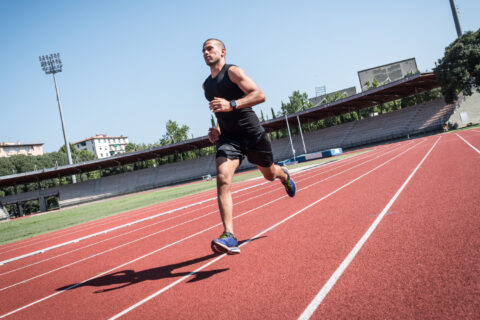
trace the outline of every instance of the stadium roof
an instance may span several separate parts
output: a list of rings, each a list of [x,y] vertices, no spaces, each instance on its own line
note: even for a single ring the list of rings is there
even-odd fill
[[[134,163],[140,161],[148,160],[173,154],[202,148],[213,145],[209,142],[207,137],[200,137],[194,139],[169,145],[125,154],[121,154],[111,157],[79,163],[71,165],[60,166],[57,168],[51,168],[23,173],[4,176],[0,177],[0,187],[11,186],[17,184],[21,184],[72,175],[122,165]]]
[[[408,96],[435,88],[439,86],[434,73],[425,73],[411,76],[334,102],[322,105],[318,105],[311,109],[288,115],[288,122],[296,123],[297,114],[302,122],[316,121],[328,117],[362,109]],[[64,166],[5,176],[0,177],[0,187],[33,182],[92,171],[156,158],[182,152],[198,149],[212,145],[206,136],[201,137],[165,146],[124,154],[120,154],[112,157]],[[281,117],[261,123],[268,132],[286,128],[285,117]]]
[[[365,108],[392,101],[401,98],[409,96],[439,87],[436,77],[433,73],[426,73],[422,74],[416,74],[406,78],[360,93],[350,96],[346,98],[322,105],[317,105],[313,108],[293,114],[289,115],[288,119],[292,124],[297,122],[296,116],[298,115],[302,123],[313,121],[343,114],[349,112],[357,111]],[[262,123],[263,127],[268,131],[278,130],[285,128],[285,119],[283,118],[272,119]]]

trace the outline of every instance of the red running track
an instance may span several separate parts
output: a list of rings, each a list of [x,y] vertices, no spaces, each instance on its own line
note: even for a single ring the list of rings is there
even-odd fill
[[[280,184],[254,180],[235,185],[235,232],[243,242],[239,256],[213,255],[208,243],[221,232],[220,219],[211,191],[123,214],[69,229],[77,233],[61,231],[0,247],[0,253],[10,257],[57,244],[141,219],[150,219],[132,225],[0,266],[0,319],[99,319],[118,318],[183,319],[232,318],[236,319],[355,318],[449,318],[476,319],[480,317],[480,255],[479,184],[480,176],[480,131],[469,130],[382,146],[360,156],[294,173],[299,191],[293,200],[286,196]]]

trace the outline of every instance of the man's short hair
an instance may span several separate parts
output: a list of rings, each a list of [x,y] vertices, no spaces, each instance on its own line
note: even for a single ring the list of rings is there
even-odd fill
[[[208,41],[213,41],[217,42],[220,46],[221,48],[226,49],[224,44],[221,40],[214,38],[210,38],[206,40],[205,40],[203,44],[204,47],[205,45]]]

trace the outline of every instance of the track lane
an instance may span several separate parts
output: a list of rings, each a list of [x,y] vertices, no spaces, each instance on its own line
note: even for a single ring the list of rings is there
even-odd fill
[[[109,225],[118,220],[124,220],[142,214],[145,210],[149,211],[154,210],[169,210],[165,208],[175,203],[174,207],[177,206],[187,205],[193,202],[196,202],[198,198],[204,199],[206,197],[211,197],[216,196],[216,190],[212,189],[195,194],[145,207],[117,214],[116,215],[102,218],[82,224],[51,232],[47,234],[36,236],[32,238],[24,239],[14,243],[7,244],[0,246],[0,256],[6,252],[19,249],[25,246],[29,247],[34,243],[40,243],[64,236],[67,234],[81,232],[82,229],[87,230],[95,227],[99,225]],[[252,180],[239,182],[234,184],[232,190],[240,189],[253,183]],[[389,146],[383,146],[378,148],[380,149],[385,148]],[[120,201],[124,197],[119,197]],[[27,218],[35,218],[34,216]],[[245,173],[239,173],[240,175]]]
[[[337,168],[343,167],[349,163],[342,164],[344,163],[342,162],[348,162],[346,161],[350,159],[346,159],[346,160],[341,162],[343,163],[335,166],[325,166],[329,168],[325,169],[324,168],[324,172],[331,172],[331,171],[336,169]],[[359,158],[355,158],[352,162],[357,162],[367,158],[368,157],[357,157]],[[48,258],[48,253],[42,255],[42,259],[45,260],[50,260],[49,256]],[[32,262],[32,263],[25,265],[29,266],[37,264],[36,262]],[[2,272],[4,273],[0,273],[0,276],[8,272],[9,273],[10,271]],[[60,253],[56,255],[59,256],[65,255],[62,253]],[[318,174],[317,172],[315,175],[310,177],[311,178],[319,175]],[[110,238],[118,237],[120,235],[116,235]],[[20,267],[16,267],[16,269],[18,269],[22,269],[21,265]],[[73,252],[78,250],[74,249],[70,251]],[[87,245],[83,247],[88,247],[92,245]],[[129,233],[133,231],[128,231],[125,233]],[[300,177],[299,175],[296,179],[297,179],[301,178]],[[166,219],[173,219],[174,217]],[[102,243],[102,240],[98,241]],[[15,269],[10,270],[12,271],[15,270]],[[246,195],[248,194],[244,194],[242,195]],[[319,168],[322,169],[323,167]],[[299,173],[302,174],[302,172]],[[234,200],[237,201],[237,199]],[[193,210],[194,211],[198,209]],[[109,239],[104,239],[107,240]]]
[[[331,166],[324,166],[328,168],[324,170],[328,172],[332,171],[332,167],[334,169],[337,167],[341,167],[346,165],[347,161],[348,160],[353,159],[353,162],[360,161],[364,159],[364,157],[362,156],[358,156],[358,158],[352,158],[343,160],[337,163],[335,163]],[[209,206],[216,207],[216,201],[212,200],[209,205]],[[259,180],[255,180],[256,182],[253,181],[249,184],[257,183],[257,185]],[[238,190],[234,190],[234,192],[241,192],[241,188],[240,190],[236,189]],[[198,210],[200,208],[195,209],[191,209],[189,208],[190,211]],[[251,187],[251,184],[249,187],[247,184],[246,188]],[[153,215],[153,213],[158,214],[158,212],[152,212]],[[236,193],[232,196],[236,197]],[[100,229],[101,232],[105,229]],[[42,249],[46,247],[41,247]],[[372,155],[368,155],[366,156],[370,156]],[[77,239],[79,238],[75,238],[73,239]],[[58,251],[58,249],[55,250]],[[71,238],[70,241],[72,240]],[[36,258],[31,258],[34,259]]]
[[[218,220],[218,219],[219,218],[215,219]]]
[[[480,204],[477,185],[480,180],[480,160],[475,152],[453,134],[449,134],[444,137],[392,208],[396,213],[389,216],[379,226],[374,236],[369,240],[335,287],[315,313],[313,318],[318,319],[328,317],[393,318],[421,318],[478,319],[480,315],[480,301],[478,297],[480,278],[480,255],[478,249],[480,245],[480,226],[478,215]],[[368,308],[373,302],[375,307]]]
[[[324,171],[327,172],[332,171],[332,169],[331,169]],[[92,254],[91,254],[87,257],[90,258],[92,257]],[[244,194],[244,195],[248,195],[248,192]],[[260,194],[264,195],[265,193],[263,192]],[[314,175],[313,174],[313,178],[315,175],[318,175],[318,173]],[[341,167],[344,165],[341,165],[337,167]],[[238,202],[238,204],[241,204],[242,202]],[[127,240],[125,239],[121,241],[123,241],[123,242]],[[298,179],[300,179],[300,175],[299,177],[298,175]],[[176,217],[171,217],[173,218],[169,218],[172,219]],[[312,176],[309,177],[312,178]],[[81,260],[81,258],[78,259]],[[245,200],[242,201],[244,202]],[[1,292],[1,287],[0,290]],[[298,180],[300,181],[302,180]],[[148,225],[147,227],[149,227]],[[297,177],[296,178],[297,180]]]
[[[366,177],[342,191],[336,195],[309,209],[303,214],[297,216],[286,224],[276,227],[266,234],[266,239],[255,241],[248,247],[248,255],[241,255],[232,263],[233,259],[223,259],[210,267],[223,269],[228,267],[231,271],[215,275],[216,281],[204,281],[180,285],[138,308],[127,314],[127,318],[150,317],[160,313],[167,318],[189,318],[193,314],[201,314],[203,319],[212,316],[216,318],[231,318],[232,316],[240,318],[287,318],[298,315],[299,307],[295,302],[306,301],[302,296],[314,277],[323,274],[318,270],[332,258],[335,262],[345,256],[341,255],[334,257],[337,253],[350,248],[344,244],[344,237],[348,236],[357,241],[354,230],[359,234],[364,231],[359,223],[334,214],[340,199],[348,197],[350,188],[367,190],[367,194],[372,181]],[[253,223],[265,224],[267,220],[253,219],[251,215],[248,222],[245,220],[240,224],[249,230],[262,228]],[[350,211],[350,215],[357,216],[356,200],[350,196],[347,201],[342,201]],[[329,246],[325,247],[325,235],[339,229],[346,232],[336,233],[336,239],[330,238]],[[182,305],[181,309],[173,307],[179,297],[188,297],[189,304]],[[380,177],[386,181],[391,181],[391,177],[387,177],[380,171],[376,171],[374,181]],[[310,192],[301,192],[308,198],[319,191],[312,188]],[[399,172],[392,163],[390,171]],[[273,210],[269,214],[264,215],[265,219],[272,217]],[[321,265],[311,264],[314,260],[321,261]],[[218,308],[218,301],[221,301],[222,308]]]
[[[29,246],[33,243],[37,243],[45,241],[50,241],[54,238],[63,236],[67,233],[78,232],[82,230],[87,230],[95,226],[108,224],[120,220],[128,219],[129,217],[141,215],[145,209],[152,209],[161,210],[166,206],[173,204],[180,206],[183,203],[187,203],[190,201],[195,201],[195,199],[205,197],[205,193],[209,193],[214,194],[215,190],[208,190],[199,193],[172,200],[166,201],[153,205],[135,209],[125,212],[121,212],[111,216],[101,218],[78,225],[64,228],[44,234],[21,240],[0,246],[0,254],[26,246]],[[30,217],[26,217],[26,219],[35,219],[35,215]],[[122,201],[120,200],[125,197],[119,197],[117,200]]]

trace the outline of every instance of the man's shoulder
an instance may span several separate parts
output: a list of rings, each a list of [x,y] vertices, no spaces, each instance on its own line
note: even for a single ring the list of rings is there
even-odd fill
[[[237,66],[232,64],[231,66],[230,64],[227,70],[227,73],[230,79],[233,81],[243,78],[245,73],[243,69]]]
[[[234,71],[239,69],[241,68],[234,64],[228,64],[227,63],[226,68],[229,73],[232,69]]]

